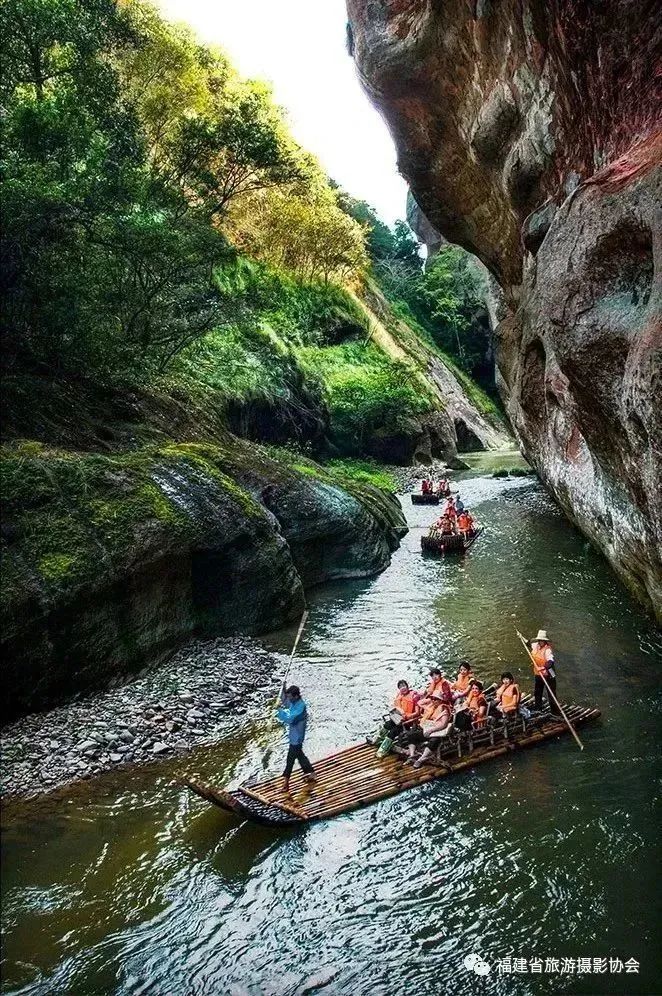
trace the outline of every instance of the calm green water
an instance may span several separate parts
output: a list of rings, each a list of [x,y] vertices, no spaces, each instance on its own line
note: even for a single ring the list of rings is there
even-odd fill
[[[190,996],[227,993],[254,996],[449,994],[660,994],[660,876],[656,860],[662,640],[654,628],[537,485],[525,480],[497,481],[472,473],[462,484],[462,496],[486,525],[486,533],[463,561],[422,560],[418,542],[436,510],[405,505],[412,527],[390,569],[375,580],[332,585],[313,593],[310,621],[293,676],[304,688],[313,716],[307,744],[312,758],[360,738],[403,675],[419,683],[428,662],[466,654],[488,675],[508,664],[528,675],[512,630],[511,612],[528,634],[545,625],[555,638],[563,697],[601,706],[602,722],[583,728],[584,753],[568,738],[379,803],[365,810],[302,830],[272,831],[238,823],[172,784],[177,771],[198,772],[221,783],[252,771],[269,743],[277,766],[283,741],[264,716],[243,719],[232,740],[173,764],[87,784],[63,797],[4,813],[4,988],[7,993]],[[637,974],[497,974],[496,958],[635,958],[641,965]],[[474,951],[492,964],[483,978],[464,968],[463,957]],[[290,631],[273,637],[281,650],[293,639]]]

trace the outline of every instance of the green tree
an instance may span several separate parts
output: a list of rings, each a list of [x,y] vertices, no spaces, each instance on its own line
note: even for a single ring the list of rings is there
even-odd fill
[[[113,0],[17,0],[0,8],[3,36],[11,39],[3,68],[4,223],[2,237],[5,354],[9,363],[26,362],[81,371],[146,373],[161,366],[194,337],[237,317],[238,305],[219,294],[212,280],[213,267],[233,255],[225,239],[209,222],[208,211],[178,184],[169,182],[155,155],[150,156],[146,130],[127,96],[118,66],[147,43],[139,28]]]

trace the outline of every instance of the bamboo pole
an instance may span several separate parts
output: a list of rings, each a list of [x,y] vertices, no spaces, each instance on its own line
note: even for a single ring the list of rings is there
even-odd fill
[[[277,709],[281,702],[283,690],[285,686],[302,632],[309,614],[309,610],[305,609],[302,615],[292,650],[287,667],[280,684],[279,693],[274,702],[273,708]],[[263,754],[262,759],[262,767],[264,770],[267,766],[274,748],[268,747]]]
[[[281,691],[286,682],[290,671],[300,638],[307,620],[310,611],[306,609],[303,613],[301,619],[287,667],[282,679],[280,687]],[[280,702],[280,692],[276,702],[276,708]]]
[[[549,696],[555,703],[579,747],[580,750],[584,751],[584,746],[567,717],[565,712],[559,702],[547,681],[544,675],[540,675],[546,687]],[[515,631],[532,663],[535,675],[535,660],[529,648],[527,641],[515,626]]]

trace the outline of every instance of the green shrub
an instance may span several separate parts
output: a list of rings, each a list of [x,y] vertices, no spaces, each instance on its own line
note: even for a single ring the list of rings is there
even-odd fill
[[[397,481],[392,475],[376,462],[345,458],[332,460],[325,464],[327,470],[342,479],[348,479],[373,486],[389,492],[397,492]]]
[[[412,372],[407,366],[392,360],[372,344],[346,343],[338,346],[321,349],[312,347],[302,351],[302,358],[305,368],[319,377],[330,414],[331,431],[334,441],[347,455],[359,455],[365,451],[365,443],[374,432],[395,433],[408,427],[408,422],[429,409],[429,400],[423,396]]]

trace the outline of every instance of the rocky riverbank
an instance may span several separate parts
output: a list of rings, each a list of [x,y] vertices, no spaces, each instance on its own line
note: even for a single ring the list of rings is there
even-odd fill
[[[230,638],[190,643],[164,664],[148,668],[132,680],[41,713],[32,713],[3,728],[1,796],[31,798],[76,781],[92,778],[105,771],[149,763],[162,758],[171,758],[195,747],[214,743],[239,717],[274,694],[275,684],[282,670],[283,659],[249,638]]]

